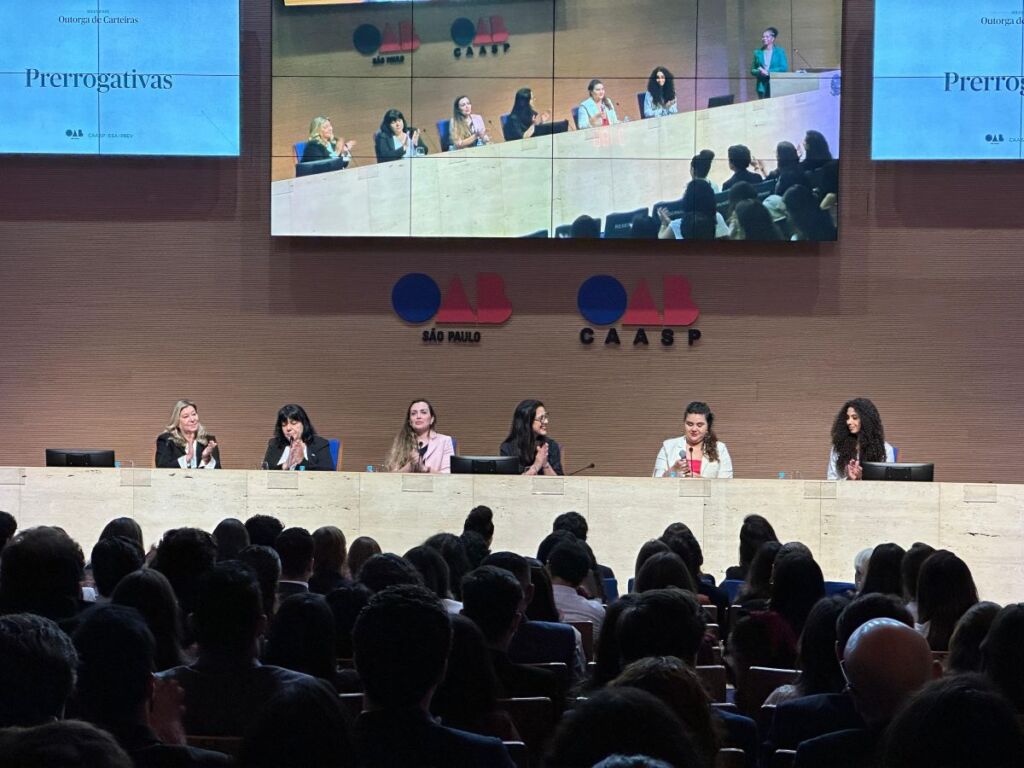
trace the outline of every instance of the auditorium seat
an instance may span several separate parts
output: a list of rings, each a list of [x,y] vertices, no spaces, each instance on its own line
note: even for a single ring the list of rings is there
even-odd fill
[[[341,693],[338,697],[343,706],[351,716],[353,720],[363,711],[363,693]]]
[[[521,237],[524,238],[549,238],[549,230],[545,229],[541,229]]]
[[[702,607],[707,623],[717,625],[718,623],[718,613],[717,606],[713,605],[704,605]]]
[[[742,749],[734,748],[722,748],[717,753],[714,765],[715,768],[746,768],[747,762],[747,758],[746,754]]]
[[[338,439],[330,439],[329,442],[330,450],[334,467],[337,472],[341,465],[342,454],[341,441]]]
[[[742,579],[726,579],[718,586],[726,592],[730,603],[734,602],[738,593],[744,582]]]
[[[773,754],[770,763],[770,768],[790,768],[795,764],[796,750],[790,750],[778,749]]]
[[[538,663],[530,663],[525,666],[535,667],[547,670],[551,672],[557,676],[562,690],[568,691],[570,687],[571,681],[569,666],[564,662],[540,662]]]
[[[622,239],[631,237],[631,224],[634,217],[640,214],[648,214],[648,208],[642,208],[633,211],[610,213],[605,220],[604,233],[604,238],[609,239]]]
[[[852,592],[856,590],[856,587],[855,583],[834,581],[824,581],[826,596],[832,596],[838,594],[843,594],[847,592]]]
[[[616,601],[619,596],[617,579],[613,578],[602,578],[606,600],[606,604],[610,604]]]
[[[565,239],[566,238],[571,238],[572,226],[571,224],[564,224],[555,228],[555,238]],[[599,230],[603,220],[599,217],[594,217],[598,224]],[[563,453],[563,466],[565,463]]]
[[[521,741],[504,741],[503,743],[516,768],[529,768],[530,763],[529,756],[529,751],[525,743]]]
[[[779,686],[794,683],[799,675],[799,670],[753,666],[748,669],[744,679],[743,699],[752,708],[752,715],[756,715],[769,695]]]
[[[725,702],[727,699],[726,695],[727,683],[726,668],[722,665],[699,665],[695,667],[696,672],[709,696],[713,702]]]
[[[204,736],[186,735],[186,743],[190,747],[218,752],[232,757],[236,757],[240,751],[243,739],[240,737],[218,736]]]
[[[451,145],[450,134],[450,129],[451,119],[444,119],[437,121],[437,126],[438,134],[441,145],[441,151],[445,152],[449,151]]]
[[[573,125],[578,131],[579,128],[578,117],[579,107],[578,105],[571,107],[571,114]]]
[[[545,743],[555,727],[555,710],[551,699],[546,697],[499,698],[496,706],[509,714],[522,740],[533,755],[543,755]]]
[[[295,174],[297,178],[312,175],[341,170],[345,169],[349,164],[348,159],[340,157],[332,158],[295,164]]]
[[[656,202],[652,208],[653,215],[658,216],[658,210],[664,208],[671,219],[676,219],[681,218],[683,211],[683,198],[673,200]]]
[[[565,622],[577,629],[580,633],[586,661],[591,662],[594,658],[594,640],[593,623],[588,621],[578,621],[574,622]]]
[[[644,104],[646,95],[646,91],[636,93],[640,118],[643,119],[645,118],[644,111]]]

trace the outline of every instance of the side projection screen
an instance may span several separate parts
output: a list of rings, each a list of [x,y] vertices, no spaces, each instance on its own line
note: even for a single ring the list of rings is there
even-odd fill
[[[641,213],[655,229],[669,222],[683,238],[718,239],[734,236],[740,218],[732,213],[747,199],[765,202],[756,212],[779,237],[756,237],[752,218],[745,239],[835,240],[834,212],[822,214],[820,203],[836,199],[838,180],[842,0],[430,0],[378,2],[332,2],[328,0],[273,0],[271,191],[272,235],[495,238],[565,237],[578,217],[590,216],[600,237],[626,237]],[[798,233],[789,227],[785,202],[792,202],[792,215],[814,221]]]

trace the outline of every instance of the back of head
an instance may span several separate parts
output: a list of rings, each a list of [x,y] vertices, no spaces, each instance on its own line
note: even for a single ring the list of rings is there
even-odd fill
[[[703,552],[698,540],[689,526],[681,522],[676,522],[667,526],[660,538],[672,547],[672,540],[676,538],[680,538],[686,542],[696,560],[696,564],[698,568],[703,565]]]
[[[1002,608],[997,603],[984,601],[976,604],[966,611],[958,622],[950,640],[947,667],[950,672],[979,672],[983,670],[982,644],[986,639],[992,624]]]
[[[489,546],[486,540],[477,532],[464,530],[459,537],[464,549],[469,564],[471,569],[479,566],[489,553]]]
[[[352,631],[356,620],[359,613],[368,602],[372,594],[363,584],[357,582],[334,590],[327,595],[326,599],[334,618],[335,654],[336,658],[352,658],[353,654],[352,645]]]
[[[657,239],[660,231],[660,223],[658,219],[645,213],[635,215],[631,222],[631,239]]]
[[[618,621],[617,636],[620,658],[624,664],[648,656],[674,656],[689,664],[694,663],[707,626],[703,611],[695,597],[691,593],[674,588],[652,590],[638,595],[635,603],[624,611]]]
[[[314,572],[340,574],[345,564],[347,552],[346,547],[346,540],[343,532],[335,526],[323,526],[312,532],[313,546]]]
[[[84,571],[84,558],[81,548],[61,528],[40,526],[21,531],[8,542],[0,559],[0,613],[30,612],[56,619],[67,618],[77,612],[81,593],[80,584]]]
[[[312,566],[314,545],[312,536],[305,528],[293,527],[284,530],[275,540],[274,547],[281,560],[281,579],[304,580],[312,570]]]
[[[431,712],[449,727],[466,728],[479,721],[482,716],[495,710],[500,687],[483,633],[474,621],[462,615],[451,615],[450,619],[452,627],[452,643],[444,679],[432,699]]]
[[[587,689],[596,689],[602,687],[620,674],[622,667],[619,645],[618,628],[620,618],[625,611],[636,605],[640,596],[635,593],[626,593],[614,602],[608,605],[598,636],[594,638],[595,656],[595,663],[587,683]]]
[[[541,542],[538,547],[536,559],[542,564],[546,564],[549,556],[555,547],[565,541],[579,541],[575,534],[566,529],[558,529],[547,535]]]
[[[547,569],[539,566],[530,566],[530,580],[534,590],[533,597],[527,606],[526,611],[527,615],[531,620],[556,622],[560,621],[559,613],[554,601],[552,584]]]
[[[1024,713],[1024,603],[1009,604],[998,612],[991,625],[987,635],[981,644],[982,668],[985,674],[1006,697],[1018,713]]]
[[[636,577],[634,588],[637,593],[642,593],[650,590],[671,587],[676,587],[692,592],[696,592],[696,586],[686,564],[675,552],[661,552],[651,556],[640,569]]]
[[[523,556],[509,551],[493,552],[483,561],[482,565],[498,567],[512,573],[522,585],[530,585],[532,581],[530,564]]]
[[[901,568],[906,551],[896,543],[886,543],[875,546],[869,560],[861,592],[863,594],[878,592],[900,596],[903,594]]]
[[[851,601],[840,594],[820,599],[810,611],[798,641],[798,668],[802,671],[798,680],[798,687],[801,695],[810,695],[820,693],[838,693],[844,688],[844,682],[835,651],[837,621],[842,612]]]
[[[494,533],[493,512],[488,506],[480,505],[472,509],[464,522],[463,530],[466,531],[472,530],[481,535],[489,545],[493,538]]]
[[[785,618],[791,624],[795,637],[801,633],[808,614],[815,603],[825,596],[824,580],[820,567],[813,558],[794,553],[788,556],[780,555],[775,561],[770,603],[771,609]]]
[[[225,561],[214,566],[203,575],[199,582],[193,622],[201,656],[208,651],[237,658],[246,658],[256,651],[254,647],[263,615],[262,598],[255,572],[242,561]]]
[[[419,573],[425,586],[439,598],[444,599],[450,597],[450,587],[448,566],[439,552],[431,547],[421,545],[411,549],[403,556]]]
[[[217,549],[211,534],[196,528],[179,528],[167,531],[161,540],[151,566],[165,575],[175,591],[181,609],[187,613],[194,611],[199,580],[216,562]]]
[[[314,593],[300,593],[289,596],[281,603],[271,624],[264,653],[264,663],[279,666],[333,682],[336,664],[335,647],[335,628],[334,617],[324,597]]]
[[[856,629],[871,619],[886,618],[898,621],[910,627],[914,625],[913,617],[899,599],[892,595],[873,593],[858,597],[850,602],[842,611],[836,621],[836,642],[840,653],[844,650],[850,637]]]
[[[119,536],[98,540],[91,553],[92,570],[97,590],[101,596],[110,597],[120,580],[143,566],[144,554],[135,541]]]
[[[683,724],[656,696],[638,688],[618,687],[599,691],[576,707],[564,717],[553,738],[546,764],[563,768],[587,768],[613,754],[628,755],[639,754],[662,760],[677,768],[697,768],[704,764],[690,740]]]
[[[728,148],[728,159],[731,165],[738,170],[746,169],[751,164],[751,153],[748,147],[744,145],[733,145]]]
[[[715,155],[713,151],[705,149],[700,151],[698,154],[693,156],[691,160],[691,169],[695,178],[705,179],[710,172]]]
[[[326,684],[317,681],[301,680],[290,684],[266,703],[247,731],[238,758],[240,768],[345,768],[356,765],[347,719],[337,696]]]
[[[783,171],[779,174],[774,193],[784,197],[786,191],[795,186],[801,186],[809,190],[811,187],[811,183],[806,174],[798,167],[794,167]]]
[[[0,693],[0,728],[13,725],[34,725],[62,716],[65,702],[72,690],[77,662],[77,655],[70,639],[52,620],[28,613],[0,616]]]
[[[254,515],[245,521],[244,525],[248,533],[250,544],[273,547],[277,537],[284,529],[283,523],[275,517],[267,515]]]
[[[778,538],[769,521],[761,515],[752,514],[745,517],[739,533],[739,547],[740,565],[749,567],[761,545],[766,542],[773,541],[777,542]]]
[[[901,562],[901,578],[904,598],[908,601],[917,601],[917,586],[920,569],[926,559],[935,552],[934,548],[922,542],[915,542],[905,554]]]
[[[933,650],[940,651],[948,650],[948,642],[957,621],[970,606],[978,602],[978,593],[970,570],[964,561],[948,550],[938,550],[922,563],[918,581],[918,618],[921,623],[929,622],[928,640]]]
[[[634,577],[638,575],[641,569],[648,559],[658,553],[671,552],[667,544],[659,539],[650,539],[643,544],[638,552],[635,563],[634,573]]]
[[[915,695],[893,720],[887,732],[884,748],[884,765],[888,768],[934,768],[938,766],[989,766],[1007,768],[1020,765],[1024,744],[1020,726],[1013,710],[982,676],[974,674],[962,674],[931,682]]]
[[[581,541],[586,541],[589,530],[589,526],[585,517],[577,512],[573,511],[569,511],[558,515],[554,520],[552,526],[552,532],[563,530],[570,532]]]
[[[181,647],[182,635],[181,617],[174,592],[166,578],[159,572],[145,567],[127,575],[119,582],[112,595],[112,603],[133,608],[139,612],[155,639],[154,666],[158,671],[183,664],[183,656]]]
[[[353,632],[354,657],[357,670],[364,684],[366,694],[377,707],[391,708],[419,705],[441,680],[451,643],[451,629],[448,615],[441,601],[422,586],[402,585],[388,588],[374,595],[358,617]]]
[[[239,552],[238,560],[246,564],[255,572],[260,592],[263,611],[269,618],[275,611],[277,586],[281,573],[280,559],[275,549],[271,546],[251,544]]]
[[[688,535],[674,535],[667,537],[666,542],[671,552],[677,555],[684,563],[691,577],[693,586],[691,591],[695,591],[700,581],[701,575],[702,554],[700,548],[692,534]]]
[[[243,523],[235,518],[225,518],[215,527],[212,534],[217,547],[217,561],[235,559],[240,551],[250,544],[249,534]]]
[[[759,611],[743,617],[737,621],[728,638],[728,655],[732,669],[739,676],[751,666],[758,666],[778,668],[794,668],[796,658],[796,638],[789,624],[774,611]],[[737,681],[737,689],[741,687]]]
[[[108,522],[100,533],[99,540],[115,536],[120,536],[135,542],[140,550],[145,550],[141,527],[133,518],[127,517],[118,517]]]
[[[355,539],[349,547],[348,558],[348,567],[351,578],[356,579],[362,566],[368,558],[375,554],[381,554],[382,550],[379,544],[373,538],[366,536],[360,536]]]
[[[474,621],[480,628],[489,643],[498,643],[510,636],[516,625],[519,607],[524,595],[519,580],[508,571],[494,566],[482,566],[467,574],[463,580],[463,614]]]
[[[600,237],[600,223],[595,219],[587,215],[582,215],[573,221],[571,228],[571,238],[583,238],[596,239]]]
[[[437,549],[448,564],[450,586],[455,599],[461,600],[461,584],[463,576],[472,569],[463,543],[459,536],[449,533],[438,533],[424,541],[425,545]]]
[[[745,200],[739,202],[735,208],[735,212],[738,229],[737,233],[739,239],[755,241],[777,241],[782,239],[780,232],[776,227],[768,210],[759,200]]]
[[[0,731],[0,766],[24,768],[133,768],[133,762],[111,735],[88,723],[75,720],[64,720],[26,728],[12,728]]]
[[[134,725],[142,713],[148,692],[148,684],[154,668],[155,641],[140,613],[133,608],[111,604],[96,606],[85,613],[72,638],[80,660],[75,696],[78,712],[86,719],[101,726]]]
[[[557,545],[551,552],[547,559],[547,569],[553,579],[557,578],[573,587],[578,587],[586,576],[590,568],[590,560],[584,547],[578,541],[566,541]]]
[[[423,580],[414,566],[408,561],[394,553],[384,553],[378,555],[374,555],[365,562],[360,570],[359,581],[363,584],[372,592],[378,592],[388,587],[402,584],[423,586]]]
[[[17,529],[17,522],[13,515],[5,511],[0,511],[0,550],[2,550],[6,544],[14,535]]]
[[[781,548],[781,544],[777,541],[766,541],[759,547],[748,570],[747,577],[739,595],[740,599],[768,599],[770,595],[772,575],[776,558]]]
[[[682,198],[681,207],[684,214],[699,214],[713,218],[716,211],[715,194],[709,183],[702,179],[692,179],[687,185]]]

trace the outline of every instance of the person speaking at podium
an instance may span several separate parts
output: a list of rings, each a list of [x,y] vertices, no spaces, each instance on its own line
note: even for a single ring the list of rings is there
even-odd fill
[[[713,428],[714,415],[706,403],[695,400],[687,406],[684,415],[684,435],[664,441],[658,455],[653,473],[653,477],[678,477],[733,478],[733,469],[730,455],[725,444],[718,440]]]
[[[578,110],[577,127],[581,129],[617,124],[618,120],[611,98],[607,98],[604,83],[598,79],[592,79],[588,85],[589,98],[581,103]]]
[[[160,468],[180,468],[217,469],[221,467],[218,444],[213,435],[208,434],[199,420],[196,404],[184,399],[176,402],[172,410],[170,422],[156,440],[155,467]]]
[[[450,473],[450,460],[454,452],[452,437],[433,431],[436,424],[436,413],[428,401],[420,399],[412,402],[408,408],[405,423],[394,440],[385,463],[388,472]]]
[[[774,27],[767,27],[762,34],[762,46],[753,52],[753,61],[751,67],[751,73],[756,79],[756,90],[759,98],[769,98],[771,94],[770,73],[775,72],[787,72],[789,68],[785,50],[781,47],[774,45],[779,31]]]
[[[560,446],[557,442],[547,436],[549,418],[543,403],[537,400],[527,399],[519,403],[515,410],[509,434],[499,449],[500,456],[517,456],[520,467],[520,474],[529,475],[563,475]]]
[[[884,438],[884,431],[878,410],[871,400],[864,398],[855,398],[844,403],[834,419],[831,432],[832,444],[827,471],[827,480],[862,480],[861,461],[884,462],[895,462],[895,450]]]
[[[263,463],[264,469],[331,471],[335,468],[328,440],[318,435],[303,407],[296,404],[287,404],[279,410],[273,436],[268,443]]]

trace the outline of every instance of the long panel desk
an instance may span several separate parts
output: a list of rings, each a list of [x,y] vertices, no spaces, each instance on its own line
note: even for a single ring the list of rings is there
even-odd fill
[[[588,518],[591,544],[601,561],[614,569],[624,590],[640,546],[675,521],[688,523],[702,544],[707,571],[721,578],[725,568],[738,562],[738,531],[744,516],[754,512],[768,517],[782,540],[799,540],[808,544],[829,580],[852,580],[854,554],[863,548],[891,540],[907,548],[915,540],[954,551],[970,565],[983,598],[1004,602],[1024,600],[1024,485],[760,480],[698,480],[602,477],[547,478],[456,475],[447,476],[353,473],[34,468],[0,468],[0,508],[15,515],[21,529],[42,524],[61,526],[89,552],[105,522],[117,516],[133,516],[142,526],[147,547],[171,527],[198,526],[210,531],[224,517],[246,518],[257,513],[276,515],[287,525],[312,529],[329,524],[340,527],[350,542],[359,535],[374,536],[385,550],[402,553],[439,531],[461,532],[463,519],[473,506],[484,503],[494,510],[496,531],[492,549],[533,554],[557,514],[574,509]]]
[[[565,224],[584,214],[601,217],[680,198],[689,178],[689,161],[700,147],[716,151],[716,168],[711,177],[721,181],[730,176],[725,160],[729,145],[746,144],[755,158],[774,158],[776,144],[783,140],[799,142],[808,128],[822,131],[833,148],[838,148],[839,98],[832,85],[832,72],[793,78],[793,89],[808,88],[786,96],[554,135],[492,144],[475,148],[271,182],[272,233],[276,235],[487,236],[515,237]]]

